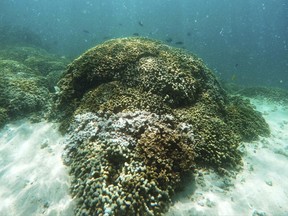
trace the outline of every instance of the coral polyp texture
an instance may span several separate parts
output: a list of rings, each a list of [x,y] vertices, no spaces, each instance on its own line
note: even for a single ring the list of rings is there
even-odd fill
[[[60,90],[57,95],[56,104],[58,116],[61,122],[61,131],[68,133],[64,159],[70,170],[72,181],[71,191],[77,202],[76,215],[160,215],[168,209],[171,202],[171,197],[177,190],[184,176],[192,172],[195,166],[209,166],[221,171],[231,168],[235,168],[241,164],[241,155],[238,149],[240,142],[255,139],[260,135],[269,135],[269,128],[260,114],[246,101],[238,97],[233,97],[226,94],[211,71],[195,55],[150,39],[134,37],[110,40],[89,50],[72,62],[58,84]]]

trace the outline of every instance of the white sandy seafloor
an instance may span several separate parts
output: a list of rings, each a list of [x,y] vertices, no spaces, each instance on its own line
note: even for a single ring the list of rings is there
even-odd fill
[[[195,177],[195,183],[188,185],[184,191],[175,198],[175,203],[167,214],[167,216],[242,216],[288,216],[288,105],[282,105],[261,100],[252,100],[251,102],[256,106],[257,110],[261,112],[269,125],[271,130],[271,136],[268,138],[261,138],[257,141],[250,143],[246,143],[242,146],[244,167],[235,177],[220,177],[211,171],[205,170],[199,170]]]
[[[45,122],[32,124],[25,120],[6,125],[0,132],[0,216],[29,216],[48,215],[52,216],[61,215],[73,215],[73,202],[69,194],[69,176],[65,167],[62,162],[61,156],[63,151],[62,137],[57,131],[55,124]]]
[[[288,106],[281,105],[261,100],[253,100],[252,102],[263,115],[271,128],[271,136],[252,143],[246,143],[242,147],[244,168],[232,177],[221,177],[210,170],[200,170],[195,174],[195,178],[187,183],[184,191],[175,196],[174,202],[166,216],[281,216],[288,215]],[[63,150],[63,138],[57,131],[55,124],[45,122],[33,124],[23,120],[5,126],[0,132],[0,216],[32,216],[47,215],[72,216],[75,204],[69,194],[69,176],[61,158]]]

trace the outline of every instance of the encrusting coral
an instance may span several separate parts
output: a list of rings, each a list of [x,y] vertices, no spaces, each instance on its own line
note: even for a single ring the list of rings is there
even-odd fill
[[[214,167],[220,171],[229,168],[234,168],[241,163],[241,156],[238,147],[241,141],[255,139],[260,135],[269,135],[269,129],[262,117],[243,99],[232,97],[226,94],[211,71],[207,68],[199,58],[182,50],[170,47],[158,41],[134,37],[110,40],[91,49],[72,62],[58,84],[59,88],[56,102],[58,117],[62,124],[61,131],[68,133],[66,144],[65,160],[70,169],[73,179],[71,190],[77,201],[76,215],[160,215],[167,210],[171,200],[171,195],[175,192],[185,173],[192,172],[195,164]]]

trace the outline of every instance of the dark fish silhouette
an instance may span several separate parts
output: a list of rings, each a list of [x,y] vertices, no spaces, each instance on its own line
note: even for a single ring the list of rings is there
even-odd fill
[[[138,21],[138,25],[142,27],[144,26],[143,22],[142,21]]]
[[[87,34],[91,33],[87,30],[85,29],[84,29],[83,32]]]
[[[139,36],[139,33],[133,33],[133,36]]]
[[[165,40],[167,43],[170,43],[174,40],[172,38],[168,38]]]
[[[177,45],[183,45],[185,43],[181,41],[178,41],[174,43]]]

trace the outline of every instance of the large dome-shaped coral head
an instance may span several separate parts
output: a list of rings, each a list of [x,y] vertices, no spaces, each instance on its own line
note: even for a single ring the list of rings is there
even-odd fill
[[[232,97],[226,94],[213,74],[196,55],[166,45],[158,41],[134,37],[110,40],[89,50],[72,62],[58,84],[59,90],[56,101],[57,111],[61,124],[62,131],[68,134],[64,158],[72,176],[72,183],[71,190],[77,201],[76,215],[159,215],[166,211],[171,201],[171,196],[175,191],[186,174],[193,171],[194,166],[210,166],[220,171],[229,168],[234,168],[241,163],[241,156],[238,147],[241,141],[254,139],[261,135],[269,135],[269,129],[266,123],[259,113],[254,110],[250,103],[238,97]]]

